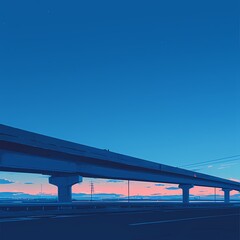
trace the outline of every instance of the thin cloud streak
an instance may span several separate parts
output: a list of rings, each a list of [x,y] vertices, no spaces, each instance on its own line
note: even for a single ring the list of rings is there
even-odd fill
[[[0,184],[11,184],[16,183],[12,181],[7,179],[0,179]]]

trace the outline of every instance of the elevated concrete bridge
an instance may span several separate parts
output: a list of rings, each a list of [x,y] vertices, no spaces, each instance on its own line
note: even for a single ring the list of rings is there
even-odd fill
[[[179,188],[181,188],[183,193],[183,203],[189,203],[189,189],[195,186],[215,187],[220,188],[224,191],[225,203],[230,202],[230,191],[235,190],[240,191],[240,183],[196,172],[161,164],[111,152],[107,150],[95,148],[54,138],[22,130],[3,125],[0,125],[0,171],[35,173],[50,175],[49,183],[58,186],[58,198],[60,202],[71,202],[71,191],[72,185],[82,181],[82,177],[86,177],[127,180],[158,182],[179,184]]]

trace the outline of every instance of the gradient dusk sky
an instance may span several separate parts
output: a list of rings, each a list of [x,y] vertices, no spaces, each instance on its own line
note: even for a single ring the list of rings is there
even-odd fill
[[[240,179],[240,82],[239,0],[223,1],[219,0],[183,1],[122,1],[24,1],[10,0],[0,2],[0,123],[11,126],[120,153],[175,166],[181,166],[228,179]],[[22,192],[34,194],[39,193],[41,184],[45,193],[56,193],[56,188],[47,184],[46,176],[30,174],[20,174],[0,172],[0,192]],[[158,193],[179,194],[180,191],[168,186],[157,186],[153,183],[134,183],[133,194],[150,194]],[[126,194],[126,183],[96,180],[95,192],[114,192]],[[89,192],[89,178],[86,182],[73,187],[74,192]],[[224,159],[203,164],[194,163],[220,159]]]

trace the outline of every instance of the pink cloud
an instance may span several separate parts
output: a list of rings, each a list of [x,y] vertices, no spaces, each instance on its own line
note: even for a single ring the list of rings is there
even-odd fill
[[[178,184],[172,184],[156,185],[156,183],[130,181],[130,195],[141,195],[146,196],[157,195],[161,196],[170,195],[182,195],[182,190],[178,188]],[[30,184],[12,183],[14,184],[0,185],[0,192],[22,192],[34,195],[40,194],[42,189],[42,193],[46,194],[57,195],[57,187],[47,183],[43,184]],[[97,179],[99,180],[94,181],[94,193],[106,193],[113,194],[111,193],[119,194],[127,196],[128,192],[128,186],[127,181],[116,182],[112,181],[108,182],[102,179]],[[199,196],[215,195],[215,189],[207,187],[200,187],[196,186],[190,189],[190,194]],[[90,194],[91,191],[90,182],[91,181],[87,180],[75,185],[72,188],[73,193],[81,193]],[[216,188],[216,194],[219,195],[223,195],[223,191],[219,188]],[[239,191],[231,191],[231,195],[237,194]],[[238,179],[234,179],[235,181]]]

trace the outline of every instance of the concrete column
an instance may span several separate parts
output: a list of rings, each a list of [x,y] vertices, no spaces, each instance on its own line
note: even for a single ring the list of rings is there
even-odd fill
[[[194,185],[186,184],[179,184],[179,188],[180,188],[182,189],[183,203],[187,204],[188,202],[189,204],[189,188],[190,190],[193,186]]]
[[[82,182],[82,177],[75,175],[60,175],[62,176],[56,175],[58,176],[51,176],[49,179],[49,183],[54,185],[58,187],[58,201],[61,202],[71,202],[72,200],[72,185],[76,184],[77,183]]]
[[[230,193],[231,189],[224,189],[223,187],[222,191],[224,192],[224,201],[225,203],[229,203],[230,201]]]

